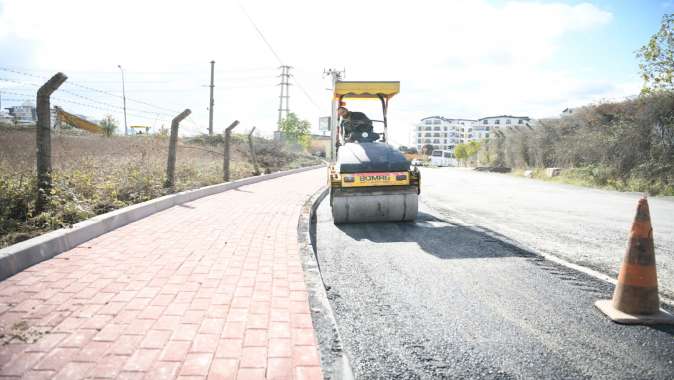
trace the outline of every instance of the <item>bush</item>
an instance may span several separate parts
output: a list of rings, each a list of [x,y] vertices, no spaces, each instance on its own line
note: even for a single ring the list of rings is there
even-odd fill
[[[575,180],[582,176],[593,185],[633,191],[650,191],[659,194],[671,194],[671,184],[674,180],[674,92],[657,92],[622,102],[602,103],[578,109],[571,115],[556,119],[540,120],[535,127],[503,130],[493,133],[493,138],[481,148],[480,157],[486,157],[490,165],[528,169],[533,168],[556,167],[576,170],[566,172]]]
[[[52,140],[52,188],[50,200],[45,212],[35,215],[34,195],[36,187],[35,164],[34,129],[13,129],[0,131],[0,193],[0,247],[15,243],[51,230],[69,226],[80,221],[118,208],[152,199],[168,193],[164,186],[168,142],[166,138],[153,136],[117,137],[104,138],[96,136],[53,135]],[[222,182],[222,143],[218,144],[215,136],[212,140],[201,137],[186,140],[200,144],[178,144],[175,191],[182,191]],[[256,139],[258,160],[263,170],[268,172],[316,164],[321,162],[314,157],[285,151],[282,146],[270,140]],[[241,142],[233,143],[230,167],[232,180],[250,176],[253,171],[249,158],[249,147]]]

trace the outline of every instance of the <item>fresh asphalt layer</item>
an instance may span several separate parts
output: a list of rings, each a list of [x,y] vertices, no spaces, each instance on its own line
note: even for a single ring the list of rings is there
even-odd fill
[[[495,231],[535,252],[549,254],[616,278],[626,249],[629,230],[634,218],[638,200],[643,194],[610,191],[553,183],[505,174],[477,172],[471,170],[455,168],[422,168],[422,200],[428,205],[445,215],[475,225]],[[660,292],[674,300],[674,197],[648,197],[653,228]]]
[[[481,232],[422,204],[418,220],[414,223],[359,224],[334,226],[327,200],[317,210],[316,245],[320,267],[346,352],[349,356],[356,378],[395,379],[439,378],[538,379],[670,379],[674,378],[674,326],[622,326],[611,322],[593,306],[594,301],[611,297],[613,285],[546,260],[535,254],[510,245],[496,233]]]

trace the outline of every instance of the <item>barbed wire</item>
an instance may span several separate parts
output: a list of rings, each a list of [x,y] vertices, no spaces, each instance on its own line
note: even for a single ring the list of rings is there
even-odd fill
[[[121,106],[99,101],[95,99],[82,95],[66,89],[59,89],[58,93],[64,93],[69,95],[89,102],[108,107],[111,107],[103,110],[111,112],[119,112],[125,109]],[[133,112],[126,115],[139,116],[133,113],[136,112],[154,115],[163,115],[166,117],[171,117],[174,115],[163,112],[151,111],[140,109],[126,107],[126,111],[131,111]],[[14,80],[8,78],[0,77],[0,81],[8,82],[39,87],[39,84],[32,83]],[[52,96],[52,99],[69,102],[80,105],[84,105],[83,104],[60,97]],[[12,89],[18,91],[34,91],[31,89]],[[18,94],[8,91],[0,90],[0,92],[7,93]],[[90,105],[87,105],[91,108],[94,108]],[[111,108],[115,109],[114,111],[110,109]],[[34,100],[35,98],[29,99]]]
[[[51,96],[51,100],[54,102],[63,102],[78,105],[84,107],[95,109],[103,111],[110,113],[117,113],[121,111],[119,109],[113,110],[109,108],[104,108],[99,106],[80,102],[69,99],[65,99],[58,96]],[[127,116],[128,115],[135,117],[142,118],[148,120],[155,120],[168,121],[164,118],[159,118],[136,114],[127,112]],[[26,100],[35,100],[35,98],[30,98],[25,96],[25,94],[18,93],[11,91],[2,91],[2,93],[7,94],[24,97],[26,97],[25,101]],[[151,114],[157,115],[157,112],[153,113],[148,111],[140,111],[143,112],[148,112]]]
[[[63,84],[67,86],[72,86],[98,93],[122,99],[124,98],[124,96],[113,93],[88,86],[86,86],[70,80]],[[139,100],[132,98],[126,97],[126,100],[141,104],[158,109],[160,109],[171,112],[176,114],[180,112],[172,109],[160,106],[144,101]],[[3,71],[26,76],[46,81],[48,78],[32,74],[17,70],[4,67],[0,67],[0,71]],[[31,83],[31,85],[37,85],[32,83]],[[61,91],[65,91],[62,88]]]

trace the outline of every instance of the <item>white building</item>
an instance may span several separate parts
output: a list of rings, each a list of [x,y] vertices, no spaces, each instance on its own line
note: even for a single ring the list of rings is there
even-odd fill
[[[435,149],[452,150],[457,145],[463,142],[465,133],[471,129],[475,120],[463,119],[450,119],[439,116],[433,116],[422,119],[418,124],[414,126],[413,137],[413,144],[419,151],[425,145],[433,145]]]
[[[523,127],[530,123],[531,119],[525,116],[520,117],[518,116],[502,115],[500,116],[494,116],[482,118],[478,119],[478,125],[483,128],[485,132],[492,131],[500,129],[509,128],[519,126]]]
[[[494,131],[504,128],[509,128],[515,126],[528,126],[532,120],[528,117],[522,117],[505,115],[481,118],[477,120],[469,119],[451,119],[440,116],[433,116],[422,119],[419,123],[414,126],[413,133],[413,144],[420,152],[424,145],[433,145],[433,149],[448,150],[453,150],[456,145],[473,141],[488,140]]]
[[[25,104],[20,106],[15,106],[6,108],[14,119],[17,124],[35,124],[37,119],[36,108],[29,104]]]

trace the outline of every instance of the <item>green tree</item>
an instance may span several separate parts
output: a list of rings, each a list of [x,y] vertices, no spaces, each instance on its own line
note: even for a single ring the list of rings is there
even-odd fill
[[[470,141],[466,146],[466,154],[468,158],[475,156],[479,150],[481,145],[479,142],[475,141]]]
[[[454,149],[454,154],[457,159],[459,162],[464,161],[469,157],[467,151],[468,149],[466,144],[458,144]]]
[[[465,159],[466,166],[468,166],[470,161],[472,161],[472,158],[476,155],[479,147],[479,143],[475,141],[470,141],[469,143],[465,144],[466,160]]]
[[[476,141],[471,141],[466,144],[458,144],[454,149],[454,154],[458,161],[464,161],[464,164],[470,159],[476,156],[480,149],[481,144]]]
[[[673,76],[674,72],[674,14],[666,14],[663,17],[659,31],[652,36],[646,45],[645,45],[635,53],[641,61],[639,65],[644,82],[643,93],[661,90],[674,90]]]
[[[287,117],[281,121],[280,129],[286,139],[293,142],[297,143],[305,148],[309,147],[311,139],[310,132],[311,124],[306,120],[300,120],[295,113],[289,113]]]
[[[112,115],[106,115],[102,121],[101,121],[100,125],[103,129],[105,136],[109,137],[113,135],[117,129],[118,127],[117,122],[113,117]]]

